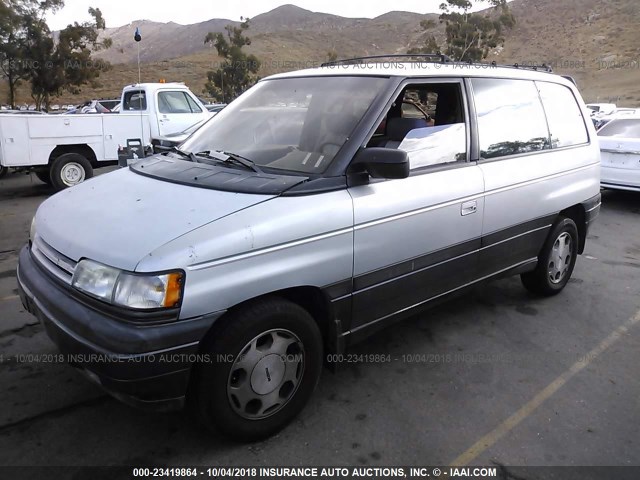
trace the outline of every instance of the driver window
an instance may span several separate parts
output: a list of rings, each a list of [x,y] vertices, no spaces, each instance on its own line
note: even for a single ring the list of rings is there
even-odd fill
[[[442,84],[428,84],[407,86],[391,106],[386,116],[378,127],[368,146],[399,149],[407,152],[410,160],[411,170],[448,163],[467,162],[467,137],[464,108],[461,86],[459,83],[444,83]]]

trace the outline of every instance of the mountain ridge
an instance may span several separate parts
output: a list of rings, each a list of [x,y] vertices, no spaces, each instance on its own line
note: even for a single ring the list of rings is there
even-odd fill
[[[613,101],[626,106],[640,106],[640,46],[635,19],[640,18],[640,2],[632,0],[513,0],[510,5],[517,22],[514,29],[506,33],[506,45],[491,52],[487,60],[503,64],[552,63],[556,72],[573,76],[587,101]],[[405,53],[409,49],[420,45],[428,35],[434,34],[438,39],[444,38],[444,27],[438,21],[438,15],[391,11],[373,18],[351,18],[315,12],[287,4],[254,17],[247,33],[253,41],[246,51],[256,55],[262,62],[261,77],[282,71],[318,65],[327,59],[329,52],[334,52],[341,58],[369,55]],[[240,23],[225,19],[211,19],[190,25],[139,20],[122,26],[108,29],[103,35],[112,37],[113,47],[95,55],[113,63],[113,69],[100,76],[100,87],[83,87],[81,98],[118,96],[123,85],[138,81],[137,50],[140,46],[142,81],[183,81],[198,94],[202,93],[208,71],[216,69],[221,60],[212,46],[203,44],[206,34],[211,31],[223,32],[226,25]],[[425,19],[435,20],[435,26],[426,33],[419,25]],[[138,45],[132,40],[135,26],[140,26],[143,39]],[[78,97],[64,94],[59,101],[78,101]],[[27,88],[23,85],[19,98],[28,98]]]

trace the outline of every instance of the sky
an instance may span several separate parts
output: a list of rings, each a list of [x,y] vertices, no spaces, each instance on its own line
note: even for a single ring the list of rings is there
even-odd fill
[[[52,30],[59,30],[76,21],[81,22],[90,19],[87,11],[90,6],[100,8],[107,23],[107,27],[116,27],[128,24],[133,21],[143,19],[161,22],[172,21],[181,24],[192,24],[215,18],[239,20],[240,16],[252,17],[269,11],[283,4],[291,3],[308,10],[334,14],[347,17],[363,17],[372,18],[392,10],[397,10],[421,13],[431,13],[438,12],[438,8],[442,0],[396,0],[392,2],[373,1],[317,0],[230,0],[224,1],[214,0],[134,0],[66,0],[64,8],[47,18],[49,26]]]

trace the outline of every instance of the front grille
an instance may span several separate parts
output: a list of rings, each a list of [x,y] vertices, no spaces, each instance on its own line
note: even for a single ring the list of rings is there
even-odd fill
[[[46,243],[42,238],[36,235],[31,248],[32,254],[41,266],[53,275],[67,284],[71,284],[72,277],[77,263],[71,259],[65,256]]]

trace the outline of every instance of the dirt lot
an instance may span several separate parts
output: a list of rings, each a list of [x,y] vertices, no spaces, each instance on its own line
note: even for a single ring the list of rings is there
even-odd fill
[[[264,442],[248,445],[237,444],[203,431],[184,414],[154,414],[137,411],[110,398],[65,364],[30,362],[29,354],[55,353],[55,348],[34,318],[25,313],[17,294],[15,274],[18,250],[27,241],[30,222],[37,206],[53,192],[34,177],[14,174],[0,180],[0,460],[0,465],[402,465],[446,465],[450,462],[489,465],[640,465],[640,258],[640,194],[604,191],[602,211],[566,291],[552,299],[533,298],[521,286],[518,278],[507,279],[479,288],[474,295],[445,305],[386,330],[355,349],[356,353],[391,354],[391,363],[353,363],[335,375],[325,370],[316,394],[301,416],[280,434]]]

